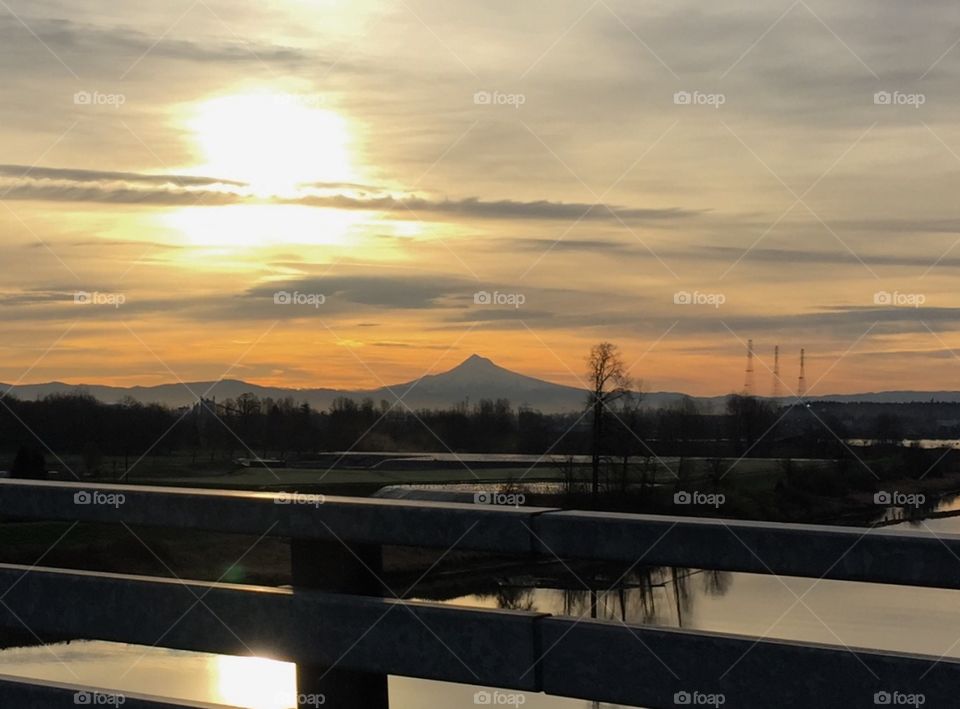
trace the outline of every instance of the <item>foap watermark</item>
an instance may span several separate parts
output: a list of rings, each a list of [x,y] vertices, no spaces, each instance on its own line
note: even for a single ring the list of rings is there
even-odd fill
[[[474,105],[489,106],[509,106],[518,109],[526,103],[526,98],[525,94],[519,93],[508,93],[497,91],[488,91],[482,90],[474,93],[473,98]]]
[[[126,503],[126,496],[121,493],[108,493],[96,490],[89,491],[85,490],[74,493],[73,500],[75,505],[92,506],[90,505],[107,506],[118,508]]]
[[[274,304],[279,305],[284,305],[307,306],[318,308],[326,302],[326,298],[324,294],[316,293],[302,293],[298,291],[289,292],[287,291],[276,291],[273,296]]]
[[[282,505],[307,505],[319,507],[325,503],[325,495],[313,494],[283,492],[277,495],[274,500],[275,504]]]
[[[327,702],[327,698],[325,694],[315,693],[299,693],[294,699],[294,705],[297,707],[316,707],[325,706]],[[290,696],[286,693],[278,690],[271,698],[276,706],[288,706],[290,701]]]
[[[879,691],[874,694],[874,704],[878,706],[906,706],[919,707],[925,705],[926,701],[925,695],[921,693],[907,693],[896,691],[891,692],[887,691]]]
[[[674,504],[686,506],[710,506],[717,509],[726,503],[726,498],[724,494],[720,493],[705,493],[697,491],[679,491],[674,494]]]
[[[474,504],[486,505],[512,506],[516,507],[523,506],[527,500],[524,494],[518,493],[480,492],[474,493]]]
[[[327,98],[321,94],[277,94],[270,97],[272,103],[279,106],[290,106],[308,108],[319,108],[328,104]]]
[[[706,693],[698,691],[681,691],[674,694],[674,704],[678,706],[707,706],[718,707],[723,706],[726,702],[725,694],[719,693]]]
[[[75,105],[84,106],[106,106],[115,108],[119,108],[126,103],[126,95],[119,93],[104,93],[97,91],[78,91],[73,96],[73,101]]]
[[[78,691],[73,696],[74,705],[87,706],[113,706],[118,707],[126,704],[126,698],[123,694],[98,692]]]
[[[678,91],[673,94],[673,101],[675,105],[709,106],[718,109],[727,102],[725,94],[719,93],[708,93],[697,91]]]
[[[878,491],[874,496],[874,503],[878,505],[887,506],[912,507],[919,508],[926,504],[926,496],[921,493],[905,493],[897,491]]]
[[[510,306],[519,309],[526,301],[526,296],[521,293],[502,293],[498,291],[489,292],[487,291],[479,291],[474,293],[473,300],[475,305],[486,306]]]
[[[673,300],[675,305],[683,305],[710,306],[719,309],[726,301],[726,296],[722,293],[703,293],[699,291],[679,291],[674,293]]]
[[[122,293],[75,291],[73,297],[73,303],[81,305],[104,305],[118,308],[126,302],[126,295]]]
[[[502,706],[523,706],[526,702],[526,697],[521,693],[510,693],[498,691],[479,691],[474,694],[474,704],[479,705]]]
[[[879,91],[874,94],[874,104],[888,106],[911,106],[917,110],[926,103],[926,96],[922,93],[907,93],[899,91]]]
[[[879,291],[874,294],[874,304],[882,306],[909,307],[920,308],[926,303],[926,295],[919,293],[902,293],[898,291]]]

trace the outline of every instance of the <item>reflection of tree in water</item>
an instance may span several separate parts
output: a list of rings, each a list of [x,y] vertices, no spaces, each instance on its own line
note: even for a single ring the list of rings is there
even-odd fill
[[[695,576],[702,576],[702,592],[710,596],[724,595],[731,587],[732,577],[729,572],[692,570],[680,568],[644,567],[631,570],[621,577],[601,575],[580,578],[580,588],[562,588],[562,606],[557,612],[574,617],[585,617],[641,624],[651,624],[683,627],[685,617],[692,612],[696,593],[691,590],[691,583]],[[535,610],[537,604],[532,589],[528,589],[521,610]],[[517,605],[500,605],[504,608],[517,608]],[[515,594],[517,588],[510,590]]]
[[[704,587],[704,591],[711,596],[721,596],[725,595],[732,583],[732,577],[729,572],[714,570],[705,570],[702,572]]]
[[[497,602],[499,608],[508,610],[525,611],[531,611],[535,610],[536,601],[535,596],[535,588],[531,586],[509,585],[504,584],[499,587],[495,595]]]

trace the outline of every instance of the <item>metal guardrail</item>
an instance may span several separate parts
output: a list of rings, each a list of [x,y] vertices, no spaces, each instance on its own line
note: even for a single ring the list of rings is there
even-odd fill
[[[658,708],[723,700],[726,707],[871,707],[878,699],[923,696],[926,707],[955,706],[960,662],[914,655],[551,616],[546,614],[466,608],[382,598],[378,564],[383,545],[468,549],[553,558],[576,558],[952,588],[960,588],[960,537],[940,537],[896,531],[453,504],[125,486],[5,481],[0,482],[0,518],[104,522],[291,537],[294,588],[285,589],[0,564],[0,628],[29,628],[41,638],[74,637],[228,654],[249,654],[249,648],[296,663],[301,695],[323,694],[334,707],[386,708],[386,675],[398,675]],[[6,703],[5,698],[62,695],[64,687],[0,678],[0,706],[59,706],[55,704]],[[167,707],[161,700],[138,698],[124,706]]]

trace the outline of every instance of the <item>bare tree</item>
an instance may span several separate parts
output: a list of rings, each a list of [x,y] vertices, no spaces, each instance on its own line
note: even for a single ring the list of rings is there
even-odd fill
[[[605,427],[604,423],[612,403],[629,393],[631,382],[616,345],[608,342],[602,342],[592,347],[587,360],[587,375],[590,388],[588,395],[587,406],[592,413],[592,492],[596,495],[599,491],[599,472]]]

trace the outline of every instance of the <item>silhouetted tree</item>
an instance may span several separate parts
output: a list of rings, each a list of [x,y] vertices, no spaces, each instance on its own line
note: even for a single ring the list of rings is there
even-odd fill
[[[15,478],[39,480],[47,478],[45,459],[44,455],[40,449],[35,447],[22,446],[18,450],[11,467],[11,477]]]
[[[882,413],[877,418],[875,424],[875,432],[874,436],[878,443],[885,445],[900,445],[903,438],[903,427],[898,417],[892,414],[886,413]]]
[[[605,422],[612,404],[629,392],[630,379],[616,345],[608,342],[602,342],[592,347],[587,360],[587,382],[590,388],[588,393],[587,408],[592,412],[592,430],[591,447],[592,469],[592,492],[596,495],[599,491],[599,476],[601,456],[604,445]]]
[[[769,435],[771,426],[776,422],[776,408],[768,402],[755,397],[743,395],[731,395],[727,401],[727,413],[730,439],[733,443],[736,455],[743,455],[751,451],[762,438]]]

